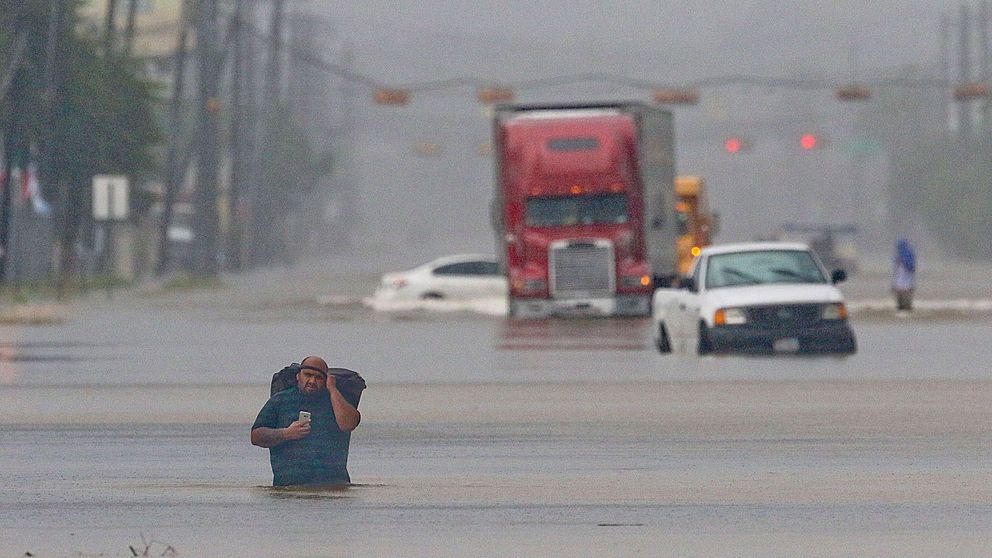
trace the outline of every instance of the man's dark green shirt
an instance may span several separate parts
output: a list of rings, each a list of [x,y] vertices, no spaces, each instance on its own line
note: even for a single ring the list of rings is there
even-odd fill
[[[312,397],[305,397],[296,386],[274,394],[265,404],[259,413],[252,427],[285,428],[298,419],[300,410],[311,412],[311,433],[302,439],[287,441],[269,449],[274,486],[311,485],[334,485],[350,483],[347,465],[350,437],[350,432],[343,431],[338,427],[332,408],[329,394],[324,390]]]

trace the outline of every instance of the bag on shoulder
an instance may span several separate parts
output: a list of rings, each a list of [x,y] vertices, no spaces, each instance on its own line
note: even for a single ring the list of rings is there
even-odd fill
[[[332,367],[327,371],[335,377],[336,385],[338,389],[349,403],[357,408],[359,403],[362,392],[367,386],[365,380],[355,371],[349,369]],[[273,374],[270,386],[270,396],[297,385],[297,375],[301,365],[294,362]]]

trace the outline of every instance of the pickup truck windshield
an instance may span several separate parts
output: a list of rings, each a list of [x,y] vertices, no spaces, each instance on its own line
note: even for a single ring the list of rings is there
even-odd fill
[[[526,222],[528,226],[539,227],[549,227],[575,225],[610,224],[626,223],[629,219],[627,195],[620,193],[613,194],[553,197],[536,197],[528,199],[526,203]]]
[[[710,255],[707,264],[705,284],[707,289],[750,285],[789,283],[828,283],[827,279],[809,252],[802,250],[771,250],[767,251],[753,251]]]

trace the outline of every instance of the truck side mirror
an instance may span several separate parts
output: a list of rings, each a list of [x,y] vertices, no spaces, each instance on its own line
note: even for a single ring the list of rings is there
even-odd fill
[[[842,269],[834,269],[831,275],[831,283],[836,284],[845,281],[847,277],[846,271]]]
[[[680,288],[688,290],[691,292],[696,292],[696,285],[695,281],[693,277],[685,277],[680,279]]]

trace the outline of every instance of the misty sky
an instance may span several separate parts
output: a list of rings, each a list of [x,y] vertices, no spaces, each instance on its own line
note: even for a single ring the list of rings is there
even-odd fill
[[[430,0],[408,2],[311,0],[297,2],[295,10],[315,10],[327,19],[327,60],[339,60],[346,44],[354,53],[354,70],[386,84],[410,84],[464,76],[502,83],[599,71],[654,83],[681,84],[704,78],[740,74],[773,77],[803,75],[847,81],[857,75],[865,80],[910,65],[935,74],[939,60],[938,25],[942,11],[958,19],[958,1],[842,1],[828,2],[716,1],[666,2],[638,0],[615,3],[538,0],[491,3]],[[888,178],[884,156],[868,160],[862,185],[852,183],[849,155],[841,149],[854,122],[851,107],[835,101],[829,91],[803,92],[731,86],[704,90],[700,106],[675,108],[679,174],[701,174],[709,180],[714,206],[722,212],[723,240],[743,240],[771,232],[784,222],[839,222],[853,219],[855,206],[872,200],[868,219],[885,220],[884,199],[878,196]],[[416,93],[408,108],[373,106],[369,88],[355,87],[352,108],[356,121],[355,148],[342,176],[358,186],[365,228],[365,249],[407,265],[447,252],[494,250],[487,212],[492,189],[492,161],[476,150],[489,139],[490,122],[468,87]],[[531,102],[628,99],[649,101],[650,90],[593,82],[518,91],[517,100]],[[757,120],[774,122],[749,132],[759,139],[748,159],[730,160],[722,150],[721,137]],[[790,151],[799,129],[815,129],[830,136],[836,146],[804,161]],[[412,149],[416,142],[440,143],[444,151],[437,157],[417,156]]]

